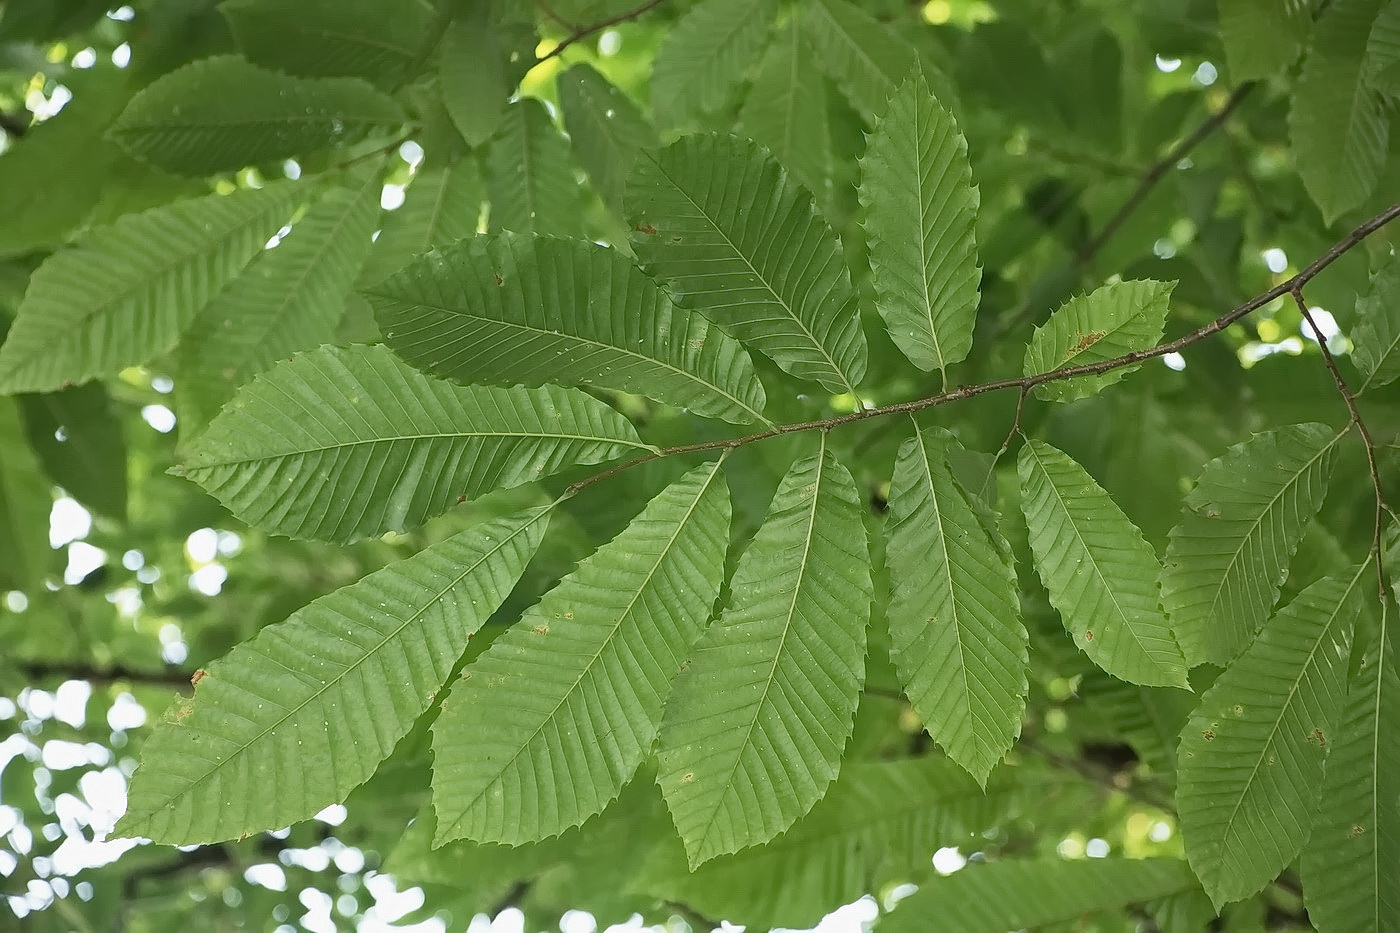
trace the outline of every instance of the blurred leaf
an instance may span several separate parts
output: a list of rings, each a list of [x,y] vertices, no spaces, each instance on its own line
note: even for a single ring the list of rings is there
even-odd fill
[[[383,86],[393,86],[408,76],[407,71],[426,39],[432,10],[421,0],[385,4],[379,0],[299,0],[294,4],[283,0],[225,0],[218,7],[229,23],[242,54],[255,64],[297,75],[311,77],[361,76]]]
[[[651,81],[653,109],[660,123],[667,127],[684,127],[694,123],[707,113],[719,109],[743,80],[751,63],[765,44],[776,10],[776,0],[701,0],[670,31],[656,54]]]
[[[762,420],[764,393],[743,347],[695,313],[674,306],[665,292],[618,251],[583,242],[505,234],[473,238],[435,252],[369,290],[385,340],[401,357],[429,373],[468,382],[534,386],[548,383],[605,387],[643,395],[705,415],[742,423]]]
[[[39,463],[26,443],[18,405],[0,397],[0,449],[6,453],[0,460],[0,587],[29,591],[38,589],[49,563],[48,531],[51,496],[49,483],[41,473]]]
[[[477,147],[489,140],[500,126],[511,92],[507,79],[504,57],[490,22],[479,17],[451,22],[442,38],[438,53],[438,81],[442,100],[454,124],[469,146]]]
[[[369,251],[381,193],[380,174],[376,170],[356,188],[333,187],[296,223],[275,249],[267,250],[198,315],[182,347],[180,390],[198,425],[205,424],[238,387],[280,359],[330,341],[343,312],[345,295]]]
[[[1297,59],[1312,26],[1311,0],[1218,0],[1220,29],[1232,80],[1236,83],[1251,79],[1270,77],[1292,66]]]
[[[1133,351],[1154,347],[1161,339],[1174,283],[1141,280],[1117,282],[1103,286],[1088,295],[1073,297],[1052,314],[1046,325],[1037,329],[1027,350],[1023,372],[1027,376],[1109,360]],[[1034,390],[1038,398],[1065,402],[1087,397],[1118,381],[1138,366],[1117,368],[1101,374],[1074,377],[1040,384]]]
[[[693,869],[712,858],[774,839],[813,807],[835,777],[850,730],[862,679],[872,588],[860,501],[852,477],[823,444],[820,452],[794,463],[775,495],[764,524],[741,557],[730,585],[730,602],[690,655],[667,703],[658,752],[658,780]]]
[[[522,98],[507,105],[499,131],[489,150],[487,158],[490,205],[489,224],[492,231],[509,230],[522,233],[573,235],[579,231],[578,186],[571,166],[568,145],[553,123],[542,102],[532,98]]]
[[[201,175],[234,170],[250,164],[294,157],[318,150],[348,146],[376,130],[394,129],[405,121],[397,103],[358,78],[293,78],[257,67],[235,56],[220,56],[195,62],[157,80],[135,96],[113,126],[110,135],[137,157],[177,174]]]
[[[1188,687],[1186,664],[1159,603],[1159,562],[1139,530],[1079,464],[1046,443],[1029,439],[1019,457],[1022,500],[1036,568],[1075,643],[1099,666],[1116,677],[1141,685]]]
[[[397,210],[381,215],[381,229],[357,282],[362,286],[379,282],[431,248],[446,246],[460,239],[477,234],[485,192],[479,169],[474,159],[464,159],[440,168],[422,169],[414,175],[406,191],[404,202]]]
[[[732,137],[687,136],[661,151],[644,153],[627,184],[628,215],[634,229],[633,245],[646,270],[666,282],[680,304],[694,308],[798,378],[816,380],[831,391],[853,393],[866,372],[866,345],[856,312],[856,297],[836,236],[813,211],[810,195],[792,182],[780,166],[753,143]],[[762,211],[746,210],[746,203],[763,203]]]
[[[1361,390],[1385,385],[1400,377],[1400,258],[1392,254],[1371,278],[1369,291],[1358,300],[1356,310],[1357,323],[1351,334],[1353,346],[1351,355],[1357,366],[1366,378]]]
[[[898,933],[936,929],[955,929],[963,933],[998,933],[1062,922],[1083,923],[1085,915],[1198,889],[1198,885],[1184,861],[1166,858],[1137,860],[1106,858],[1073,861],[1054,859],[994,862],[970,866],[949,876],[931,879],[902,901],[890,915],[880,921],[881,933]]]
[[[475,526],[319,599],[230,652],[197,679],[194,698],[177,700],[145,747],[119,832],[177,844],[216,841],[280,827],[310,817],[367,779],[431,703],[469,639],[505,597],[543,538],[548,509],[536,509]]]
[[[971,348],[980,277],[973,228],[980,195],[972,182],[966,143],[950,113],[935,99],[921,75],[915,74],[902,83],[879,119],[861,163],[862,179],[860,197],[867,214],[865,221],[877,307],[896,345],[914,364],[924,370],[943,369],[964,359]]]
[[[525,843],[555,835],[602,811],[618,794],[653,746],[671,681],[709,619],[722,579],[730,512],[720,460],[693,469],[661,493],[619,536],[599,549],[466,669],[434,727],[434,802],[438,819],[436,843],[464,837],[482,842]]]
[[[400,362],[386,347],[323,348],[281,362],[247,384],[189,447],[181,472],[211,493],[244,521],[275,533],[344,542],[412,527],[468,498],[533,481],[571,465],[601,462],[627,453],[647,451],[625,418],[578,390],[458,386],[428,378]]]
[[[1214,683],[1182,732],[1178,758],[1178,804],[1187,857],[1217,908],[1257,893],[1295,858],[1308,836],[1318,804],[1327,747],[1334,742],[1344,694],[1352,630],[1369,576],[1365,564],[1349,578],[1329,577],[1307,588],[1272,618],[1257,638]]]
[[[241,189],[229,195],[210,195],[119,218],[113,225],[88,231],[77,243],[50,256],[34,274],[0,355],[0,392],[50,391],[119,371],[122,367],[141,363],[171,349],[202,307],[250,262],[292,211],[293,188],[275,184],[259,189]]]
[[[886,110],[886,103],[913,68],[919,58],[915,49],[902,38],[858,7],[843,0],[815,0],[802,8],[802,29],[824,70],[835,80],[861,114],[870,119]]]
[[[996,529],[983,523],[976,507],[955,481],[947,460],[958,444],[951,434],[942,428],[924,428],[900,447],[890,490],[887,561],[891,581],[888,614],[893,659],[911,706],[946,753],[982,784],[1019,736],[1026,695],[1027,635],[1023,625],[1008,546]]]
[[[1288,561],[1325,496],[1339,440],[1345,436],[1321,424],[1301,424],[1259,434],[1208,463],[1184,503],[1179,524],[1172,530],[1162,573],[1162,601],[1190,667],[1205,661],[1224,666],[1244,649],[1268,617],[1287,574]]]
[[[100,514],[120,520],[126,519],[128,470],[127,449],[121,423],[103,386],[93,383],[52,393],[20,396],[18,400],[29,442],[50,478],[86,507]]]
[[[575,157],[588,174],[596,191],[605,203],[620,215],[623,211],[623,187],[640,151],[657,145],[655,130],[636,104],[588,64],[577,64],[558,77],[560,105]]]
[[[811,48],[802,40],[799,19],[794,16],[779,30],[762,59],[758,74],[750,85],[739,119],[744,134],[766,147],[797,181],[813,193],[818,204],[825,207],[831,198],[832,140],[825,81]]]
[[[1294,162],[1307,191],[1329,225],[1346,212],[1361,205],[1375,187],[1387,152],[1388,124],[1382,102],[1364,80],[1365,55],[1370,29],[1383,0],[1335,0],[1321,11],[1300,76],[1294,88],[1289,123]]]

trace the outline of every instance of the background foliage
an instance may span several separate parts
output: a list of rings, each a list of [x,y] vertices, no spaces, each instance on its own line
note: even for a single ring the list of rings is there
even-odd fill
[[[0,6],[0,740],[0,882],[6,909],[31,929],[485,929],[493,915],[534,928],[792,926],[872,924],[881,929],[1388,930],[1400,915],[1399,685],[1389,612],[1400,366],[1400,266],[1393,249],[1400,162],[1389,128],[1400,93],[1400,2],[896,0],[550,0],[348,0],[5,0]]]

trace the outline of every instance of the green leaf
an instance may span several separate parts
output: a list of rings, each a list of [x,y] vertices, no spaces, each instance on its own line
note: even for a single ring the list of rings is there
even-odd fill
[[[1232,80],[1237,83],[1252,79],[1267,78],[1291,67],[1298,57],[1312,24],[1311,0],[1218,0],[1218,21]]]
[[[250,164],[286,158],[356,142],[374,130],[395,128],[406,119],[395,101],[357,78],[295,78],[257,67],[235,56],[219,56],[192,63],[160,78],[136,95],[111,129],[111,135],[136,157],[178,174],[201,175],[238,169]]]
[[[714,857],[773,839],[811,809],[836,775],[853,720],[862,678],[872,587],[861,500],[851,476],[827,448],[824,436],[820,453],[796,461],[780,484],[761,528],[739,560],[731,582],[729,604],[698,645],[668,700],[658,755],[658,780],[693,868]]]
[[[386,341],[399,355],[424,371],[466,382],[535,385],[550,383],[604,387],[647,396],[704,415],[744,423],[762,419],[763,389],[742,346],[698,315],[674,306],[664,291],[620,252],[585,242],[507,234],[472,238],[429,255],[368,291]]]
[[[89,216],[98,201],[113,163],[124,158],[119,147],[103,137],[107,128],[128,101],[133,91],[124,74],[113,67],[73,73],[63,81],[73,87],[74,99],[60,113],[31,127],[22,137],[11,137],[0,161],[0,218],[0,254],[20,254],[40,247],[58,245]]]
[[[700,913],[762,928],[816,925],[833,904],[850,903],[871,890],[872,880],[915,875],[929,867],[929,853],[941,845],[957,845],[1021,809],[1021,800],[1044,788],[1008,782],[984,789],[953,763],[942,758],[924,757],[882,762],[848,761],[826,795],[791,829],[769,843],[713,859],[691,872],[680,853],[668,859],[672,846],[658,847],[637,887],[664,900],[681,901]]]
[[[802,7],[801,21],[804,34],[814,50],[818,60],[864,117],[872,119],[886,109],[887,102],[918,62],[918,54],[912,45],[857,6],[844,0],[815,0]]]
[[[1400,916],[1400,842],[1400,745],[1393,740],[1400,725],[1400,685],[1393,649],[1387,644],[1385,626],[1380,626],[1367,646],[1359,669],[1352,677],[1338,727],[1331,740],[1321,800],[1301,862],[1307,912],[1318,929],[1345,933],[1388,930]]]
[[[1358,368],[1366,378],[1361,390],[1390,383],[1400,376],[1400,258],[1392,254],[1371,278],[1368,292],[1358,300],[1356,310],[1357,323],[1350,335],[1353,344],[1352,357]]]
[[[441,168],[423,169],[416,173],[407,188],[404,203],[396,210],[383,215],[380,233],[359,276],[359,283],[363,286],[379,282],[431,248],[447,246],[457,240],[477,234],[485,192],[479,169],[475,160],[464,159]]]
[[[810,195],[792,182],[779,165],[752,142],[724,136],[688,136],[657,153],[644,153],[627,184],[628,213],[636,231],[633,244],[645,269],[667,282],[680,303],[699,310],[741,341],[767,355],[791,375],[819,382],[832,392],[853,393],[866,372],[867,349],[856,311],[856,298],[837,237],[813,211]]]
[[[292,228],[276,247],[267,251],[200,313],[182,347],[182,377],[178,383],[199,424],[206,423],[239,386],[280,359],[331,340],[344,310],[345,297],[370,248],[382,187],[377,170],[357,188],[333,187]]]
[[[1110,910],[1199,889],[1185,862],[1175,859],[1104,859],[1068,860],[1051,859],[994,862],[970,866],[951,875],[927,881],[879,923],[881,933],[943,929],[969,933],[1003,933],[1007,930],[1034,928],[1057,923],[1084,923],[1084,914]]]
[[[504,57],[491,24],[482,17],[475,16],[467,20],[458,20],[451,23],[442,38],[438,54],[438,80],[442,101],[453,123],[464,140],[472,147],[480,146],[493,136],[500,124],[512,91],[507,78]]]
[[[1044,325],[1036,330],[1026,354],[1023,373],[1030,376],[1065,368],[1096,363],[1155,346],[1161,339],[1174,283],[1139,280],[1106,284],[1088,295],[1074,297],[1059,308]],[[1138,367],[1120,367],[1105,373],[1043,383],[1035,387],[1035,394],[1041,399],[1065,402],[1088,397],[1117,382]]]
[[[19,396],[19,401],[28,440],[50,478],[86,507],[103,515],[121,520],[126,518],[128,468],[127,451],[121,422],[101,384],[92,383],[53,393]]]
[[[980,278],[973,227],[980,196],[972,181],[966,143],[950,113],[932,95],[921,74],[913,74],[901,84],[878,121],[861,162],[860,202],[864,206],[876,305],[896,345],[918,368],[943,370],[965,358],[971,349]]]
[[[679,666],[703,631],[721,586],[731,510],[718,459],[690,471],[660,494],[620,535],[583,562],[465,671],[434,727],[434,800],[438,823],[435,844],[465,837],[481,842],[525,843],[556,835],[600,812],[616,797],[649,752],[660,724],[665,697]]]
[[[1308,587],[1270,620],[1258,637],[1214,683],[1183,730],[1178,755],[1178,805],[1187,858],[1217,908],[1257,893],[1296,857],[1309,833],[1319,799],[1327,746],[1333,741],[1343,699],[1353,625],[1365,596],[1366,564],[1347,579],[1329,576]]]
[[[1365,201],[1377,183],[1387,152],[1388,122],[1382,101],[1364,80],[1365,54],[1372,24],[1383,0],[1338,0],[1323,7],[1313,31],[1312,42],[1293,92],[1289,123],[1295,166],[1308,193],[1329,224]]]
[[[825,80],[812,51],[802,40],[798,18],[792,17],[779,31],[764,56],[757,75],[750,86],[738,119],[745,134],[767,148],[799,183],[814,193],[818,204],[826,205],[831,197],[832,137]]]
[[[708,113],[719,109],[744,79],[751,63],[765,44],[777,7],[776,0],[703,0],[683,16],[669,32],[656,53],[651,78],[653,110],[663,127],[681,127],[695,122]]]
[[[568,145],[554,125],[542,102],[533,98],[521,98],[507,106],[497,137],[493,140],[487,157],[490,204],[490,229],[543,234],[574,235],[579,227],[578,187],[570,161]]]
[[[50,554],[48,536],[52,495],[50,485],[42,473],[33,452],[25,442],[18,406],[11,400],[0,398],[0,449],[5,453],[0,459],[0,588],[34,591],[41,585]]]
[[[1022,503],[1038,573],[1074,642],[1101,668],[1121,679],[1141,685],[1188,687],[1186,662],[1159,603],[1158,558],[1137,527],[1078,463],[1048,444],[1029,439],[1019,457]]]
[[[194,697],[176,701],[145,745],[119,832],[174,844],[205,843],[275,829],[310,817],[367,779],[433,700],[470,638],[511,590],[544,535],[549,509],[540,508],[475,526],[317,600],[233,650],[197,679]]]
[[[951,434],[942,428],[923,428],[900,447],[889,494],[889,517],[886,561],[890,575],[889,625],[893,659],[911,705],[949,756],[983,784],[1019,735],[1027,688],[1028,637],[1021,619],[1017,586],[1006,541],[982,520],[976,508],[953,478],[947,458],[959,446]]]
[[[254,378],[191,444],[182,471],[248,523],[278,534],[345,542],[414,526],[468,497],[531,482],[575,464],[598,463],[630,452],[649,452],[623,417],[595,399],[573,390],[457,386],[425,376],[401,362],[384,346],[345,348],[327,347],[300,354]]]
[[[1393,0],[1389,0],[1380,11],[1372,27],[1368,40],[1366,52],[1366,74],[1369,82],[1377,90],[1393,98],[1400,97],[1400,4]]]
[[[183,201],[118,219],[114,224],[87,232],[76,244],[49,257],[34,274],[5,344],[0,349],[0,392],[50,391],[139,364],[171,349],[202,307],[254,258],[291,212],[294,188],[280,184]]]
[[[1190,667],[1206,661],[1223,666],[1243,650],[1268,617],[1287,574],[1288,563],[1311,519],[1323,502],[1338,442],[1345,435],[1320,424],[1301,424],[1259,434],[1206,464],[1194,489],[1186,497],[1178,524],[1172,529],[1162,573],[1162,602]]]
[[[387,88],[402,82],[426,39],[432,10],[421,0],[385,4],[379,0],[299,0],[294,4],[283,0],[224,0],[219,9],[228,21],[240,50],[250,62],[291,74],[310,77],[361,76]]]
[[[589,65],[579,63],[558,76],[558,90],[562,115],[576,159],[588,174],[595,190],[607,205],[621,215],[623,209],[623,194],[625,181],[641,150],[657,145],[656,134],[646,117],[632,100]]]

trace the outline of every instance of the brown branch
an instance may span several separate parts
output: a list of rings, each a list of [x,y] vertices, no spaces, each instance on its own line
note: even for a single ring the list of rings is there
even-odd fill
[[[1120,793],[1137,802],[1173,815],[1176,811],[1170,798],[1163,795],[1160,790],[1132,779],[1131,775],[1123,775],[1127,780],[1120,780],[1119,773],[1080,757],[1063,755],[1043,745],[1034,739],[1023,736],[1016,745],[1035,754],[1056,768],[1073,772],[1086,780],[1112,792]]]
[[[1385,604],[1387,587],[1384,567],[1381,556],[1384,516],[1387,510],[1376,457],[1374,440],[1359,410],[1355,395],[1340,372],[1327,341],[1306,303],[1300,282],[1290,289],[1290,294],[1317,341],[1324,362],[1349,412],[1350,426],[1355,428],[1362,441],[1374,497],[1373,531],[1370,554],[1375,561],[1380,601]]]
[[[99,665],[83,662],[55,661],[15,661],[12,666],[31,681],[48,680],[58,678],[69,680],[84,680],[101,683],[126,681],[133,683],[177,687],[188,692],[191,688],[192,673],[175,668],[155,669],[138,669],[120,665]]]
[[[605,469],[568,487],[566,496],[645,463],[675,455],[730,450],[770,438],[814,430],[826,430],[867,419],[897,414],[909,414],[993,392],[1014,389],[1024,394],[1043,384],[1081,376],[1101,374],[1180,351],[1217,333],[1276,299],[1304,286],[1343,255],[1400,214],[1400,201],[1354,229],[1301,272],[1178,339],[1145,350],[1135,351],[1103,361],[1058,369],[1044,373],[983,383],[919,399],[866,409],[835,417],[780,425],[767,430],[733,438],[660,448],[655,452]]]
[[[636,7],[598,22],[576,28],[549,52],[537,60],[536,65],[559,56],[572,45],[611,26],[637,19],[666,0],[649,0]]]

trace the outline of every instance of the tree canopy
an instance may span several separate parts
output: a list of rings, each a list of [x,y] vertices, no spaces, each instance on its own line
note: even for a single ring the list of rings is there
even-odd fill
[[[1400,394],[1400,149],[1389,133],[1400,97],[1400,0],[927,0],[129,0],[3,0],[0,15],[0,674],[0,893],[27,930],[473,929],[506,911],[528,930],[815,926],[888,930],[1400,930],[1400,698],[1392,583],[1400,567]]]

